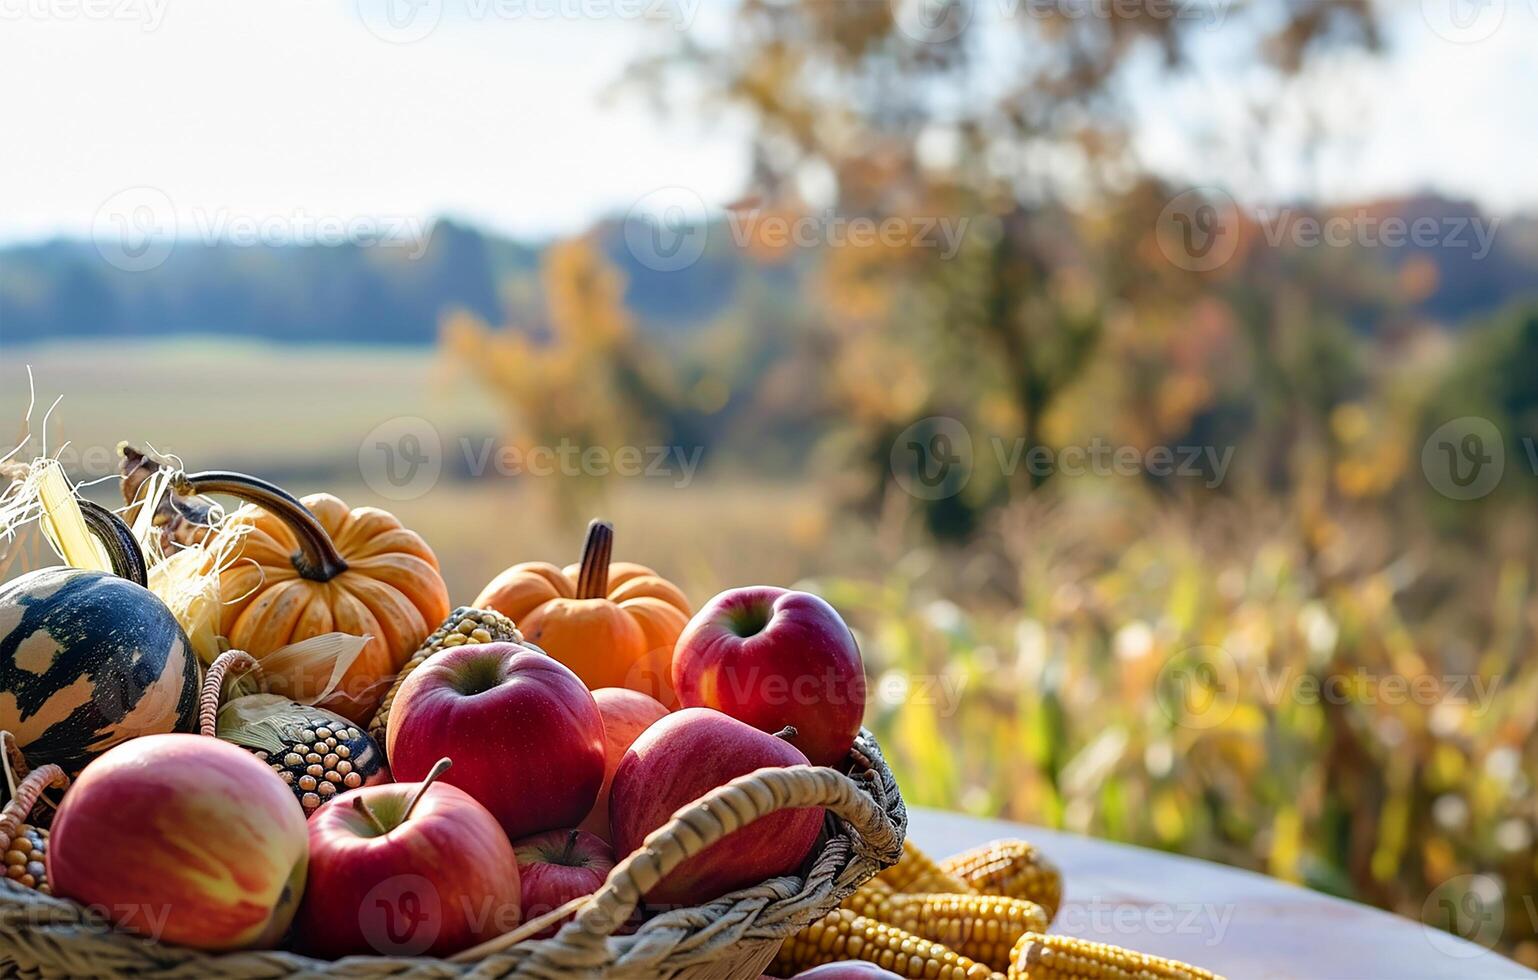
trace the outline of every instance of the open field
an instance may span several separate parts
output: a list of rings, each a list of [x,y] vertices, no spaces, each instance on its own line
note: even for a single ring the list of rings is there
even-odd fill
[[[432,349],[288,347],[200,342],[0,348],[0,414],[8,448],[23,438],[30,363],[38,395],[31,433],[40,437],[42,412],[62,394],[46,432],[51,450],[68,441],[67,464],[77,478],[96,478],[115,463],[115,446],[124,439],[180,455],[190,469],[237,468],[274,480],[298,494],[331,491],[355,506],[370,503],[392,510],[435,545],[456,601],[468,602],[486,580],[511,562],[536,559],[574,561],[586,519],[602,515],[618,524],[618,556],[664,568],[700,602],[728,583],[759,581],[785,584],[829,568],[819,553],[831,522],[826,502],[815,486],[767,483],[712,472],[708,462],[688,481],[681,472],[575,485],[559,476],[470,478],[460,471],[504,430],[496,408],[471,381],[457,378]],[[372,428],[401,415],[429,420],[442,439],[444,476],[414,499],[392,500],[376,494],[359,472],[358,449]],[[108,501],[115,488],[95,495]]]

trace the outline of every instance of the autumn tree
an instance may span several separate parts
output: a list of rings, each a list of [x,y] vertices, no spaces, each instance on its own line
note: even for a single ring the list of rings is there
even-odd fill
[[[1251,109],[1262,133],[1270,110],[1322,52],[1347,46],[1376,48],[1375,24],[1366,0],[1189,4],[1144,0],[1135,3],[848,2],[844,0],[742,0],[721,32],[670,34],[633,71],[665,105],[707,118],[744,114],[753,122],[751,195],[804,213],[907,221],[901,242],[832,247],[818,277],[834,359],[829,379],[886,477],[885,446],[896,431],[926,413],[955,415],[984,430],[1020,437],[1027,447],[1048,444],[1052,410],[1070,387],[1083,378],[1110,334],[1120,331],[1122,344],[1185,344],[1180,324],[1205,287],[1200,276],[1160,258],[1153,236],[1169,191],[1143,169],[1131,145],[1134,105],[1129,93],[1189,76],[1196,46],[1221,38],[1230,63],[1255,67],[1267,77]],[[1171,419],[1189,418],[1206,398],[1194,366],[1157,397]],[[955,249],[936,248],[932,224],[945,219],[966,229]],[[1041,476],[1022,469],[1018,478],[1033,487]],[[975,495],[1001,492],[974,481]]]

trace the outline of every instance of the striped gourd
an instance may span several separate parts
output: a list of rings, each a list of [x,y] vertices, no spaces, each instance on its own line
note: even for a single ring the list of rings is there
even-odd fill
[[[10,730],[31,767],[55,763],[71,778],[95,758],[118,743],[142,735],[193,730],[197,711],[198,666],[184,631],[166,605],[145,587],[143,557],[127,528],[99,508],[86,508],[92,531],[103,539],[118,575],[64,566],[32,571],[0,587],[0,730]]]

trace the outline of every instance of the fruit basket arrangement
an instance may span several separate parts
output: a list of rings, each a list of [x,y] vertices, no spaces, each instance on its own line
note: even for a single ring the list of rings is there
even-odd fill
[[[818,596],[762,586],[723,592],[695,612],[680,589],[648,567],[613,560],[613,527],[592,523],[578,564],[516,563],[454,610],[431,548],[390,514],[320,494],[299,501],[273,485],[235,472],[188,473],[124,447],[122,516],[74,495],[53,461],[38,461],[0,497],[0,531],[38,518],[67,562],[0,585],[0,854],[0,971],[42,977],[700,977],[943,978],[947,980],[1219,980],[1204,969],[1049,932],[1063,893],[1061,873],[1028,842],[1003,841],[936,863],[907,839],[905,805],[875,739],[863,729],[864,669],[853,633]],[[208,498],[216,493],[245,501],[227,515]]]
[[[78,498],[51,459],[16,469],[0,503],[0,531],[37,519],[66,562],[0,584],[0,712],[5,806],[0,818],[0,971],[30,976],[755,977],[903,855],[907,812],[875,738],[862,728],[865,674],[853,633],[822,599],[768,586],[727,591],[695,611],[679,588],[649,568],[613,559],[613,528],[594,521],[577,564],[515,563],[468,604],[453,609],[432,548],[389,513],[319,493],[300,500],[259,479],[226,471],[195,473],[124,447],[121,513]],[[215,497],[241,501],[227,513]]]

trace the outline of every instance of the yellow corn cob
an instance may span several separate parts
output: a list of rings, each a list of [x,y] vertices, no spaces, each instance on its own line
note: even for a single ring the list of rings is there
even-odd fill
[[[1065,936],[1027,933],[1015,946],[1008,972],[1008,980],[1224,980],[1211,972],[1179,962],[1139,953],[1113,946]]]
[[[892,887],[896,892],[913,893],[975,893],[975,889],[954,875],[943,871],[939,864],[909,841],[905,840],[902,855],[898,863],[880,873],[879,879]]]
[[[927,940],[940,943],[962,955],[999,971],[1008,970],[1013,946],[1025,933],[1046,931],[1048,919],[1041,907],[1029,901],[999,896],[934,893],[930,894],[906,894],[893,892],[883,883],[872,881],[845,900],[844,907],[863,917],[877,920]]]
[[[1010,896],[1034,902],[1044,908],[1050,921],[1055,915],[1061,901],[1062,881],[1060,871],[1031,844],[1022,840],[998,840],[944,860],[939,864],[942,870],[966,883],[980,893]]]
[[[771,971],[785,977],[822,964],[850,960],[862,960],[874,963],[902,977],[917,980],[1004,980],[1004,976],[940,944],[917,937],[885,923],[859,915],[847,908],[838,908],[787,939],[781,947]]]

